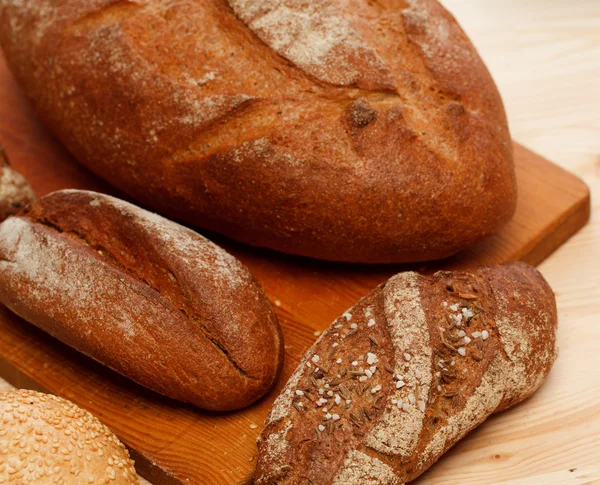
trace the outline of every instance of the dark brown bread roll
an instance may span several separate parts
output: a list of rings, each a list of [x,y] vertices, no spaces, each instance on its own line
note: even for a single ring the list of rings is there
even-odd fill
[[[117,437],[96,418],[71,402],[56,396],[33,391],[16,390],[0,390],[0,482],[4,485],[48,485],[52,484],[69,485],[139,485],[139,481],[127,450]]]
[[[193,231],[118,199],[89,191],[63,190],[45,196],[22,213],[0,223],[0,301],[17,314],[69,345],[147,387],[173,398],[189,402],[206,409],[225,410],[245,407],[260,398],[273,384],[282,364],[283,347],[277,319],[261,287],[247,268],[225,251]]]
[[[435,0],[311,0],[210,0],[187,2],[92,0],[0,0],[0,41],[11,68],[41,116],[83,164],[125,192],[161,212],[251,244],[323,259],[366,262],[403,262],[446,257],[498,229],[515,212],[516,192],[511,143],[501,98],[485,66],[455,19]]]
[[[361,300],[330,327],[307,353],[274,405],[258,440],[259,456],[255,484],[399,485],[412,480],[429,468],[444,452],[493,413],[506,409],[531,395],[542,383],[556,358],[555,335],[557,322],[554,296],[549,286],[535,269],[521,262],[466,272],[440,272],[430,278],[409,272],[396,275]]]

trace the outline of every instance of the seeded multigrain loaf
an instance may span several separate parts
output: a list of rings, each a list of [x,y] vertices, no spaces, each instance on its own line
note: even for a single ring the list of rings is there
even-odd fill
[[[41,116],[83,164],[125,192],[161,212],[251,244],[302,255],[333,260],[368,262],[404,262],[446,257],[493,232],[512,216],[517,199],[510,138],[501,98],[480,57],[454,18],[435,0],[235,0],[171,1],[149,0],[0,0],[0,42],[13,72]]]
[[[249,270],[227,252],[191,230],[116,198],[88,191],[62,190],[45,196],[16,216],[10,217],[0,225],[0,301],[17,314],[60,340],[139,383],[165,395],[211,410],[229,410],[247,406],[265,394],[276,380],[283,358],[283,345],[277,319],[261,287]]]
[[[256,484],[399,485],[412,480],[429,468],[444,452],[493,413],[503,410],[525,399],[540,386],[556,358],[555,335],[557,320],[553,293],[541,275],[533,268],[520,262],[465,272],[441,272],[429,277],[410,272],[398,274],[366,296],[334,323],[307,353],[274,405],[258,440],[259,456],[256,477]]]
[[[127,450],[117,437],[96,418],[71,402],[55,396],[27,390],[0,390],[0,468],[0,483],[7,485],[48,485],[52,484],[69,485],[139,485],[139,481]]]

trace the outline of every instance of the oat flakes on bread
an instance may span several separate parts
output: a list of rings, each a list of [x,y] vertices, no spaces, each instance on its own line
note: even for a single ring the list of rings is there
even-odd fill
[[[431,277],[409,272],[396,275],[370,293],[334,322],[307,353],[275,402],[258,441],[257,485],[278,484],[360,485],[400,485],[415,479],[461,438],[491,415],[516,404],[528,397],[542,384],[556,357],[555,337],[557,318],[553,292],[537,270],[521,262],[466,271],[440,272]]]
[[[12,71],[40,114],[80,162],[126,193],[162,213],[254,245],[317,258],[361,262],[405,262],[446,257],[493,233],[512,216],[517,202],[511,140],[502,101],[486,67],[456,20],[435,0],[207,0],[190,2],[89,0],[0,0],[0,42]]]
[[[94,416],[69,401],[53,395],[33,391],[12,389],[0,391],[0,483],[8,485],[84,485],[140,485],[132,461],[127,450],[117,437]]]

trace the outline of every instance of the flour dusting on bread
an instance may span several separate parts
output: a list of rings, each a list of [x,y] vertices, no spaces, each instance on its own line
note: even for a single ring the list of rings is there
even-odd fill
[[[388,67],[373,47],[369,46],[351,26],[348,21],[332,4],[331,0],[319,0],[308,2],[296,0],[265,0],[258,2],[251,0],[227,0],[235,12],[258,37],[275,51],[309,74],[329,83],[340,85],[349,85],[357,83],[367,77],[380,77],[382,86],[392,87],[395,82]]]
[[[380,460],[357,450],[352,450],[348,455],[343,464],[343,467],[334,479],[333,485],[401,485],[392,468]]]
[[[384,291],[385,313],[395,355],[395,373],[396,387],[395,391],[388,396],[388,405],[379,422],[366,437],[366,445],[382,453],[408,456],[413,453],[422,430],[424,414],[423,405],[428,402],[432,375],[432,353],[426,316],[421,302],[419,284],[419,274],[411,272],[395,275],[385,284]],[[403,432],[397,433],[400,428]]]

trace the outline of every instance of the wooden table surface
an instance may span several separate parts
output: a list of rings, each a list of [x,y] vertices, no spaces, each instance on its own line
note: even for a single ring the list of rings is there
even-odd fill
[[[534,397],[518,407],[491,419],[458,445],[427,473],[414,483],[419,485],[484,484],[528,485],[539,484],[600,484],[600,90],[600,0],[445,0],[445,5],[453,12],[477,46],[498,84],[506,105],[513,138],[583,178],[590,187],[592,194],[592,216],[590,224],[542,264],[540,269],[556,292],[559,312],[559,336],[560,356],[547,382]],[[7,386],[0,378],[0,386]]]

